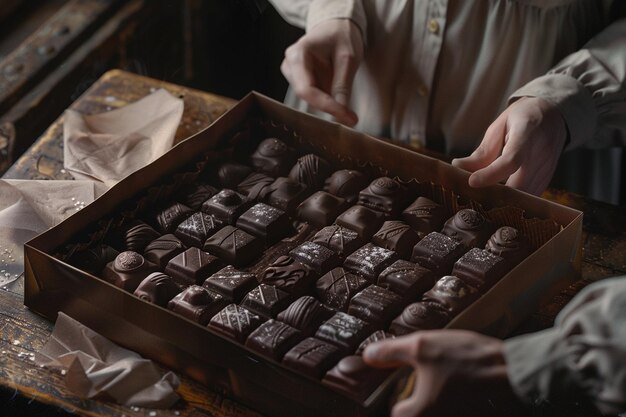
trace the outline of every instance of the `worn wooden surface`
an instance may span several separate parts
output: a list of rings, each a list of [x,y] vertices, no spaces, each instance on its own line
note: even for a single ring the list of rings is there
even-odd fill
[[[52,324],[27,310],[22,304],[23,284],[21,278],[0,293],[0,395],[0,410],[10,410],[13,403],[20,399],[25,403],[32,402],[29,409],[36,410],[35,404],[50,404],[57,407],[35,415],[52,415],[50,410],[55,410],[55,415],[77,414],[91,416],[254,416],[254,412],[183,376],[180,391],[182,400],[175,408],[168,410],[154,410],[124,407],[103,401],[79,399],[66,390],[61,376],[35,366],[30,356],[42,347],[52,330]],[[534,331],[550,326],[556,315],[571,298],[587,284],[611,276],[626,274],[626,211],[618,207],[600,203],[571,194],[557,191],[548,191],[543,197],[585,211],[582,280],[540,307],[536,314],[522,325],[517,333]],[[185,111],[175,139],[181,140],[203,129],[234,104],[232,100],[119,71],[113,71],[106,74],[71,107],[85,113],[96,113],[123,106],[144,96],[157,88],[166,88],[171,94],[184,97]],[[62,165],[62,118],[60,118],[46,132],[13,166],[6,174],[4,178],[41,179],[72,179]],[[570,412],[569,416],[590,414]]]

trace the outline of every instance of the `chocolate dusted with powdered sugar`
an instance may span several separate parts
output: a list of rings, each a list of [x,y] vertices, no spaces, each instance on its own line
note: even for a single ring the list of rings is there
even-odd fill
[[[425,237],[414,246],[411,261],[429,269],[439,276],[442,276],[451,273],[454,262],[466,252],[465,246],[460,242],[446,235],[436,232],[432,232]]]
[[[279,312],[285,309],[293,298],[286,292],[272,285],[262,283],[250,291],[244,298],[241,303],[242,306],[259,315],[268,318],[275,318]]]
[[[290,256],[313,269],[319,274],[323,274],[340,265],[340,259],[336,253],[326,247],[314,242],[304,242],[289,252]]]
[[[347,257],[344,263],[344,267],[364,277],[372,283],[376,282],[378,275],[387,267],[398,259],[398,255],[394,252],[384,248],[368,243]]]
[[[503,258],[493,254],[485,249],[473,248],[465,254],[455,263],[451,274],[456,276],[468,283],[482,292],[486,291],[504,276],[510,270],[510,264]]]
[[[179,224],[174,233],[186,246],[202,247],[207,238],[219,230],[225,224],[213,215],[201,212],[196,212]]]
[[[287,214],[281,210],[264,203],[257,203],[242,214],[236,222],[237,227],[253,235],[263,238],[266,242],[271,243],[276,242],[289,233],[291,226]]]
[[[237,303],[241,301],[244,296],[258,284],[257,278],[254,273],[239,270],[231,265],[228,265],[207,278],[202,285],[206,288],[216,292],[224,296],[227,301]]]

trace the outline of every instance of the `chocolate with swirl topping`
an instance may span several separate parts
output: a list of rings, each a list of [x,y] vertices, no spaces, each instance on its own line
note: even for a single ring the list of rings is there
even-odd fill
[[[396,217],[405,206],[406,202],[406,189],[397,181],[388,177],[380,177],[371,182],[369,186],[360,192],[358,202],[359,204],[374,210],[381,212],[388,217]]]
[[[442,233],[453,238],[461,243],[468,249],[476,247],[483,248],[494,230],[494,225],[489,221],[480,213],[472,209],[462,209],[447,221],[442,229]]]
[[[295,296],[305,294],[317,276],[312,269],[289,256],[280,256],[261,274],[260,281],[266,284],[272,285]]]
[[[405,335],[416,331],[438,329],[443,328],[450,320],[450,316],[443,306],[436,303],[424,301],[420,301],[407,306],[401,314],[392,321],[389,331],[398,336]]]
[[[527,239],[521,235],[518,230],[512,227],[506,226],[500,228],[491,236],[486,245],[485,249],[492,253],[505,259],[512,265],[516,265],[526,258],[532,251],[529,243]]]

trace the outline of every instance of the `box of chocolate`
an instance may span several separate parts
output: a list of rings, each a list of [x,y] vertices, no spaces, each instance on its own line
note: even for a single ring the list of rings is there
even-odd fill
[[[468,174],[437,160],[287,107],[253,92],[211,126],[174,147],[170,152],[121,181],[95,202],[25,245],[25,305],[53,321],[61,310],[119,344],[185,374],[269,415],[374,416],[384,414],[402,371],[392,372],[370,369],[360,357],[367,343],[420,330],[457,327],[504,336],[533,312],[541,301],[579,277],[582,231],[582,213],[503,186],[475,190],[467,186]]]

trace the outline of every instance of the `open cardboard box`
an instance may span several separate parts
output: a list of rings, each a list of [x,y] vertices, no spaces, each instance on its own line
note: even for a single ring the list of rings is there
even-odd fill
[[[271,415],[384,415],[395,380],[392,376],[367,398],[356,400],[251,352],[243,346],[226,339],[199,325],[142,300],[51,255],[106,216],[113,216],[126,203],[150,187],[185,177],[176,176],[201,155],[222,145],[253,118],[261,118],[293,129],[320,155],[349,166],[367,163],[378,168],[379,172],[432,185],[440,192],[440,202],[454,194],[488,207],[516,206],[521,222],[534,218],[551,220],[560,226],[535,252],[450,323],[448,327],[471,329],[497,336],[504,336],[535,310],[543,297],[549,296],[579,278],[582,240],[582,213],[504,186],[474,189],[467,186],[468,174],[442,162],[307,114],[300,113],[257,93],[251,93],[204,131],[180,143],[162,157],[124,179],[96,201],[58,225],[28,242],[25,249],[25,304],[32,310],[54,321],[61,310],[117,343],[224,392],[258,410]],[[540,221],[532,227],[541,232]]]

